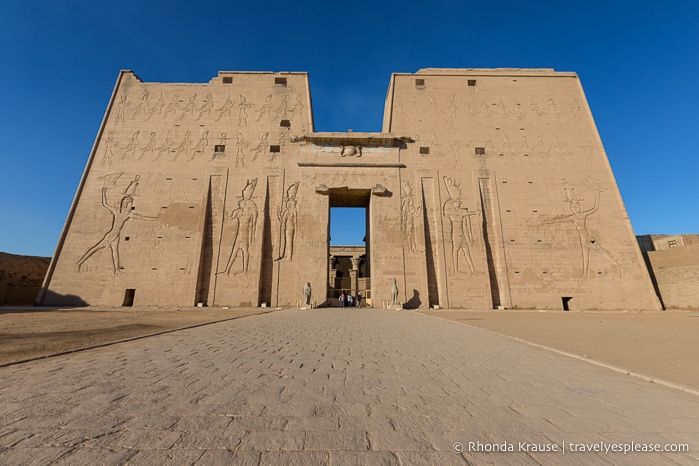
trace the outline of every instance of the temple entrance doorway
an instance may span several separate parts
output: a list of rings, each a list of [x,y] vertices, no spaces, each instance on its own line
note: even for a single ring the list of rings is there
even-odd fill
[[[369,199],[370,193],[366,190],[346,190],[341,193],[331,193],[330,204],[330,241],[328,255],[328,302],[334,307],[340,306],[339,296],[345,291],[353,297],[355,306],[357,296],[361,293],[361,307],[371,306],[370,250],[369,213]]]

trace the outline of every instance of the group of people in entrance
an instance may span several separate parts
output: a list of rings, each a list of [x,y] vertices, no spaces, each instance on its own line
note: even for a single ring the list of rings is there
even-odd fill
[[[350,307],[361,307],[362,293],[358,291],[356,298],[351,295],[346,292],[348,291],[343,291],[339,298],[341,308]]]

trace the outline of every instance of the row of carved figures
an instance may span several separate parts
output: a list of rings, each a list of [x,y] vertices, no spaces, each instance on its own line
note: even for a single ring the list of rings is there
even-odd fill
[[[582,126],[582,108],[576,98],[566,109],[560,109],[553,98],[549,98],[545,104],[539,104],[535,98],[531,98],[529,104],[515,101],[509,105],[502,100],[496,103],[465,101],[459,104],[456,94],[452,94],[446,104],[439,105],[433,96],[420,97],[412,96],[409,102],[404,105],[400,100],[396,105],[396,114],[403,116],[410,124],[423,123],[426,119],[440,121],[448,124],[451,129],[459,127],[460,118],[471,117],[491,123],[510,124],[540,124],[549,125],[558,123],[563,124],[573,124],[579,127]]]
[[[454,274],[461,272],[472,274],[476,270],[472,259],[470,247],[475,243],[473,220],[482,216],[480,209],[471,209],[467,207],[468,201],[462,194],[460,181],[444,175],[443,179],[449,198],[444,202],[441,214],[447,220],[452,270]],[[590,257],[592,253],[603,257],[612,265],[616,267],[620,278],[622,274],[622,266],[590,231],[588,225],[588,218],[599,210],[601,189],[599,180],[587,179],[595,191],[595,198],[592,206],[586,209],[582,207],[583,197],[579,196],[567,180],[562,179],[564,200],[569,206],[570,213],[554,216],[541,216],[541,225],[571,222],[577,231],[581,252],[581,272],[583,277],[590,277]],[[416,201],[411,182],[401,181],[401,225],[406,241],[406,246],[409,251],[416,251],[418,246],[418,231],[419,219],[422,215],[422,208],[420,203]],[[462,259],[466,262],[467,270],[460,263]]]
[[[113,273],[117,275],[124,273],[125,268],[121,262],[119,247],[124,227],[129,220],[158,221],[158,216],[139,214],[132,208],[141,178],[137,174],[124,189],[117,188],[117,183],[124,172],[118,172],[100,178],[104,183],[101,193],[102,206],[109,211],[112,217],[111,227],[103,234],[101,239],[88,249],[75,264],[78,271],[94,271],[86,262],[102,250],[109,249],[111,253]],[[258,180],[255,178],[246,182],[236,208],[226,215],[224,226],[228,225],[231,237],[225,239],[232,244],[223,270],[217,271],[217,275],[224,274],[229,275],[233,269],[235,274],[248,272],[251,248],[255,242],[258,217],[258,208],[253,196]],[[277,217],[279,221],[279,232],[275,261],[292,261],[297,225],[297,193],[300,182],[297,181],[288,186],[285,196],[277,210]],[[108,190],[119,190],[119,201],[113,204],[109,201]]]
[[[279,102],[273,103],[273,94],[268,94],[263,102],[258,105],[250,101],[242,94],[238,95],[237,104],[229,94],[224,102],[215,105],[213,95],[209,93],[202,100],[197,101],[198,94],[193,94],[186,100],[180,98],[179,94],[174,94],[166,103],[162,91],[154,102],[149,92],[145,92],[138,102],[130,101],[126,95],[122,95],[117,102],[115,120],[116,124],[125,124],[125,120],[146,121],[154,121],[170,119],[177,121],[199,121],[203,120],[226,121],[237,117],[237,127],[247,127],[249,123],[257,123],[261,121],[285,119],[290,119],[304,108],[302,101],[297,97],[294,102],[290,102],[289,96],[285,94],[280,97]]]
[[[187,130],[181,140],[173,140],[172,131],[168,130],[164,139],[158,140],[156,131],[151,132],[146,141],[142,141],[141,131],[135,131],[129,141],[121,145],[116,142],[113,135],[109,133],[103,144],[103,152],[100,164],[104,166],[110,166],[118,161],[131,160],[143,160],[156,161],[167,158],[171,161],[183,160],[192,161],[199,155],[207,154],[207,159],[211,160],[225,158],[232,151],[224,149],[232,143],[235,147],[235,167],[243,167],[246,161],[254,162],[262,155],[268,153],[270,149],[269,132],[263,133],[255,146],[250,149],[250,143],[241,132],[236,133],[235,138],[231,137],[226,132],[220,133],[216,146],[206,152],[209,142],[209,130],[204,131],[196,142],[192,140],[191,131]],[[277,143],[280,151],[272,152],[268,161],[274,161],[277,156],[285,154],[285,147],[291,136],[288,128],[280,128]]]
[[[431,140],[427,141],[423,140],[418,143],[429,145],[431,154],[437,157],[446,157],[449,153],[453,158],[451,169],[463,168],[462,157],[478,155],[489,157],[502,155],[505,159],[498,157],[499,163],[504,164],[508,158],[513,157],[518,164],[523,163],[521,157],[527,157],[539,164],[546,162],[554,163],[558,160],[564,160],[572,166],[572,160],[575,154],[564,145],[556,135],[552,136],[550,141],[546,141],[543,134],[538,134],[535,141],[531,141],[527,135],[521,135],[518,142],[512,141],[508,135],[502,135],[502,141],[498,143],[489,140],[484,143],[481,141],[453,139],[444,149],[437,136],[433,134]],[[591,144],[581,147],[588,158],[595,147]],[[477,148],[483,148],[483,154],[477,154]]]

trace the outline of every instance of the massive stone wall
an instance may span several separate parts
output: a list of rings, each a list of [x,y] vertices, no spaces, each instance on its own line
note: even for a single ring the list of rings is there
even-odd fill
[[[393,279],[397,280],[400,301],[409,307],[506,308],[660,309],[579,81],[575,73],[556,73],[551,70],[426,70],[413,74],[394,74],[389,85],[382,133],[315,133],[306,73],[222,73],[207,84],[144,83],[129,71],[120,75],[38,302],[43,304],[180,305],[287,306],[299,301],[304,283],[312,283],[314,300],[321,304],[327,296],[329,207],[334,206],[363,206],[368,208],[367,252],[374,303],[391,300]]]

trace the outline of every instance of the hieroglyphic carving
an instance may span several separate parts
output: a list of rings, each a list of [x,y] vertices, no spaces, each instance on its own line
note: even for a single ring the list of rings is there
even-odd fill
[[[477,114],[476,113],[473,109],[470,102],[466,101],[465,103],[464,101],[464,109],[467,115],[471,116],[475,116]]]
[[[533,151],[528,142],[527,136],[526,135],[522,135],[521,140],[521,147],[522,153],[524,157],[528,157],[532,159],[537,163],[539,163],[537,158],[535,156]]]
[[[456,95],[452,94],[449,99],[448,112],[449,110],[449,127],[453,129],[458,127],[457,117],[457,113],[458,107],[455,102]]]
[[[249,252],[250,246],[254,244],[258,214],[257,206],[252,198],[258,179],[247,180],[246,185],[242,192],[242,197],[238,202],[238,208],[232,211],[229,217],[233,224],[232,227],[234,232],[232,248],[224,271],[217,271],[217,274],[229,274],[232,266],[241,253],[243,257],[242,269],[238,273],[244,273],[248,271],[249,267]]]
[[[530,111],[540,119],[544,122],[543,123],[548,125],[548,123],[544,117],[545,116],[545,112],[541,109],[534,98],[531,99],[530,107]]]
[[[497,105],[496,107],[497,113],[500,119],[500,124],[504,124],[506,120],[510,123],[513,123],[512,117],[505,104],[502,100]]]
[[[139,131],[137,131],[133,134],[132,138],[129,143],[128,143],[123,147],[124,151],[122,155],[121,160],[123,160],[127,157],[127,153],[133,155],[138,147],[139,145],[138,139]]]
[[[553,144],[550,150],[554,156],[559,157],[564,157],[568,164],[573,164],[570,160],[569,156],[572,155],[569,151],[565,150],[561,145],[557,137],[553,135]]]
[[[247,127],[247,120],[248,116],[247,113],[247,109],[253,107],[253,105],[247,102],[246,98],[242,95],[239,96],[239,102],[238,106],[239,108],[238,127]]]
[[[287,128],[281,127],[279,133],[278,144],[280,149],[279,152],[272,153],[272,158],[271,156],[270,161],[274,161],[278,154],[282,156],[285,155],[285,147],[289,132]]]
[[[119,244],[123,228],[128,219],[157,220],[157,217],[138,214],[132,210],[134,199],[132,194],[138,182],[138,177],[137,175],[121,196],[118,206],[113,206],[109,204],[107,197],[107,187],[102,187],[102,205],[111,212],[112,218],[111,227],[95,245],[89,248],[83,256],[78,260],[77,265],[78,271],[80,271],[84,263],[95,254],[101,250],[106,248],[110,248],[112,256],[112,264],[115,275],[122,273],[119,252]]]
[[[594,157],[594,153],[596,147],[592,141],[590,141],[586,144],[579,147],[583,150],[583,157],[589,164],[592,169],[596,171],[598,170],[598,166],[596,162],[596,157]]]
[[[396,104],[397,113],[398,115],[402,115],[405,119],[406,121],[410,123],[412,121],[411,120],[410,116],[401,101]]]
[[[451,227],[452,262],[454,273],[461,272],[459,268],[459,258],[460,252],[465,258],[471,274],[475,271],[474,265],[471,257],[469,244],[474,244],[474,239],[471,224],[471,216],[478,215],[480,210],[471,211],[466,207],[462,207],[464,201],[461,197],[460,183],[459,185],[451,178],[444,176],[443,180],[449,194],[449,198],[445,203],[443,207],[443,215],[449,219]]]
[[[146,153],[150,153],[152,155],[156,145],[156,133],[151,131],[149,140],[147,144],[142,148],[140,156],[139,155],[138,160],[142,160]]]
[[[526,113],[522,108],[521,104],[518,102],[516,102],[514,108],[514,114],[518,123],[526,122],[529,123],[529,119],[527,117]]]
[[[411,120],[417,123],[421,123],[423,120],[422,116],[423,114],[416,96],[412,96],[411,99]]]
[[[147,110],[147,115],[145,119],[147,121],[151,119],[155,114],[160,114],[165,105],[163,98],[162,91],[157,101]]]
[[[236,153],[235,166],[237,168],[244,167],[245,160],[246,156],[244,150],[249,146],[249,142],[245,141],[242,133],[237,133],[236,136],[237,141],[236,146],[237,149]]]
[[[581,117],[582,109],[579,104],[578,100],[576,99],[571,106],[572,120],[572,121],[577,127],[581,127],[582,125],[582,119]]]
[[[561,179],[564,187],[564,192],[565,202],[571,203],[574,202],[578,202],[584,200],[583,198],[578,196],[574,188],[570,186],[570,185],[566,179]]]
[[[544,141],[542,133],[537,136],[537,140],[535,148],[535,152],[542,157],[542,161],[543,160],[543,156],[547,156],[551,162],[553,162],[553,158],[551,157],[550,152],[547,147]]]
[[[552,219],[543,221],[543,224],[551,224],[572,221],[578,233],[582,255],[582,276],[590,278],[590,253],[595,252],[599,253],[616,266],[620,277],[622,276],[622,270],[621,266],[615,258],[599,243],[598,239],[594,238],[589,230],[587,222],[589,217],[598,211],[600,202],[600,188],[596,189],[594,205],[589,209],[583,210],[581,205],[582,197],[578,196],[565,179],[563,180],[565,201],[569,204],[571,214],[557,216]]]
[[[144,92],[142,97],[133,114],[131,119],[135,119],[137,116],[146,114],[150,106],[149,103],[149,92]]]
[[[452,142],[448,148],[449,152],[451,153],[453,157],[452,170],[463,169],[463,164],[461,160],[462,155],[461,150],[461,144],[458,139],[454,138]]]
[[[138,186],[139,188],[140,175],[136,175],[133,180],[129,183],[123,191],[122,194],[127,195],[129,195],[133,197],[137,196]]]
[[[234,104],[230,96],[228,96],[227,99],[223,105],[218,109],[215,111],[219,113],[215,119],[217,121],[218,121],[225,115],[226,115],[230,116],[231,112],[231,110],[234,106]]]
[[[115,144],[113,137],[113,134],[109,134],[104,144],[105,149],[103,157],[101,161],[101,165],[105,165],[111,166],[112,162],[113,155],[113,148]]]
[[[430,96],[430,101],[428,105],[428,112],[431,116],[440,119],[438,120],[443,120],[443,114],[434,98]]]
[[[300,111],[304,108],[304,104],[301,100],[297,98],[296,101],[289,111],[290,114],[294,115]]]
[[[272,94],[268,94],[265,100],[259,111],[258,116],[255,122],[259,122],[263,117],[263,116],[267,116],[269,118],[271,115],[272,104],[271,100],[272,98]]]
[[[479,109],[480,113],[484,115],[494,122],[495,120],[495,115],[491,110],[489,106],[486,102],[481,102]]]
[[[162,154],[167,153],[168,153],[174,144],[174,142],[171,137],[171,132],[169,129],[165,140],[162,145],[155,149],[156,150],[158,151],[156,157],[153,159],[158,161]]]
[[[172,101],[168,103],[162,115],[162,119],[164,120],[168,115],[173,114],[174,116],[175,112],[179,109],[179,96],[178,94],[174,94]]]
[[[280,260],[291,261],[293,257],[293,250],[297,224],[297,201],[296,196],[299,186],[298,180],[287,188],[287,194],[278,210],[278,216],[280,223],[279,250],[279,256],[274,260]]]
[[[194,120],[199,121],[202,117],[204,115],[210,116],[211,110],[214,104],[213,103],[212,94],[207,94],[203,102],[201,107],[197,109],[198,115]]]
[[[286,95],[282,95],[281,97],[281,101],[280,105],[275,112],[275,116],[279,118],[280,117],[286,117],[288,112],[288,99]]]
[[[182,143],[175,148],[175,157],[171,160],[177,160],[180,155],[187,155],[189,148],[191,144],[190,136],[191,132],[186,130]]]
[[[201,137],[193,149],[192,156],[187,160],[193,160],[196,156],[197,153],[203,153],[208,145],[208,135],[209,131],[207,130],[203,132]]]
[[[417,234],[416,220],[421,214],[421,206],[416,204],[413,193],[412,185],[407,181],[401,181],[402,190],[401,195],[401,221],[403,232],[407,242],[408,250],[412,252],[417,250],[418,241]]]
[[[184,119],[186,115],[192,115],[195,109],[196,105],[196,100],[197,94],[193,94],[183,108],[181,113],[179,117],[178,116],[178,120],[182,120]]]
[[[557,118],[564,124],[566,123],[563,117],[563,115],[561,111],[559,111],[553,98],[550,98],[548,107],[549,111],[548,113],[555,118]]]
[[[114,172],[116,173],[111,173],[101,176],[97,178],[99,181],[103,181],[105,186],[110,185],[115,187],[116,183],[120,178],[123,174],[123,172]]]
[[[264,153],[268,151],[270,145],[268,140],[269,132],[265,132],[261,137],[260,141],[256,147],[252,149],[254,153],[252,160],[253,162],[257,159],[259,155]]]
[[[127,96],[123,94],[117,104],[116,123],[124,123],[125,116],[125,112],[129,104],[127,101]]]
[[[513,147],[512,146],[508,136],[507,135],[503,135],[503,143],[502,152],[505,157],[510,158],[508,157],[513,157],[518,164],[521,164],[520,160],[519,160]]]
[[[492,141],[488,140],[485,145],[484,150],[485,148],[485,154],[490,156],[497,155],[500,151],[497,149]],[[498,158],[498,161],[499,159],[502,165],[502,161]]]

